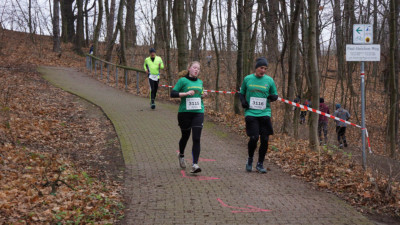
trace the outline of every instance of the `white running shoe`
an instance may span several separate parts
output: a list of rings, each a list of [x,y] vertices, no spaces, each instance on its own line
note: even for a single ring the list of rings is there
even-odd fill
[[[178,153],[179,164],[181,168],[184,168],[182,169],[186,168],[186,164],[184,158],[185,157],[180,157],[180,154]]]
[[[199,164],[193,164],[192,168],[191,173],[197,173],[201,172],[201,168],[197,165]]]

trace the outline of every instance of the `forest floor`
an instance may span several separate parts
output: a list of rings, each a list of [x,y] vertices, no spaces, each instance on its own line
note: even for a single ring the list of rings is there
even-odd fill
[[[59,55],[51,51],[51,38],[36,37],[33,46],[27,35],[15,32],[2,31],[0,42],[0,79],[1,89],[0,162],[2,166],[0,200],[0,222],[17,223],[51,223],[70,220],[103,223],[120,221],[123,211],[122,202],[123,160],[121,155],[109,154],[120,149],[113,125],[96,107],[45,82],[35,70],[38,65],[73,67],[84,69],[84,59],[73,54],[71,45],[63,45],[63,53]],[[320,152],[309,152],[307,138],[308,130],[305,125],[300,128],[301,139],[297,141],[286,135],[277,134],[271,140],[270,151],[266,159],[277,165],[292,176],[311,183],[318,189],[333,193],[345,200],[375,221],[387,224],[400,223],[400,186],[398,180],[399,162],[379,154],[368,155],[368,170],[364,171],[360,163],[360,148],[351,144],[349,148],[342,150],[336,148],[334,135],[330,135],[330,141],[327,147],[321,147]],[[244,120],[242,116],[221,113],[211,110],[211,103],[207,103],[210,107],[207,118],[224,126],[229,130],[244,136]],[[160,90],[159,98],[167,100],[168,92]],[[349,134],[350,143],[357,142],[357,136]],[[73,196],[69,195],[71,188],[80,189]],[[55,195],[61,196],[62,200],[53,199]],[[146,93],[146,88],[142,88],[140,93]],[[131,88],[130,92],[135,93],[135,89]],[[19,199],[18,205],[14,199]]]

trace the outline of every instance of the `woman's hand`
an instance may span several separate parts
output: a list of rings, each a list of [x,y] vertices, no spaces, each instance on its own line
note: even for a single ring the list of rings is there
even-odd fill
[[[191,91],[186,92],[186,96],[193,96],[195,94],[194,90],[189,90]]]
[[[203,98],[207,96],[208,95],[207,91],[203,93],[201,97]]]

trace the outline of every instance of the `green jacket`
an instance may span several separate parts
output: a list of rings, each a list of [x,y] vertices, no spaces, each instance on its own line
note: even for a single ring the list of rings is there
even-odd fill
[[[262,77],[258,77],[254,74],[250,74],[244,78],[241,88],[240,93],[246,96],[246,100],[249,104],[249,108],[245,110],[245,116],[251,116],[258,117],[267,116],[271,117],[271,109],[269,100],[266,98],[270,95],[277,95],[277,89],[273,79],[269,76],[265,75]]]

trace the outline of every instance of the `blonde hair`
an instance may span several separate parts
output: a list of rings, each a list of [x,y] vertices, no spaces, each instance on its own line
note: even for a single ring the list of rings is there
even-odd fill
[[[178,75],[179,77],[183,77],[187,75],[188,75],[189,71],[187,70],[183,70],[179,72]],[[193,61],[188,64],[188,70],[193,64],[197,63],[200,67],[201,65],[199,61]]]

